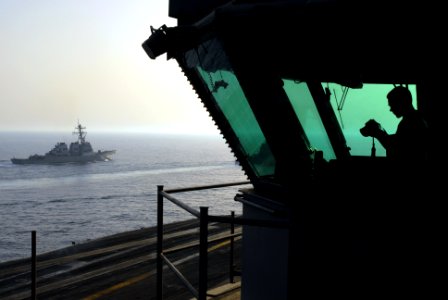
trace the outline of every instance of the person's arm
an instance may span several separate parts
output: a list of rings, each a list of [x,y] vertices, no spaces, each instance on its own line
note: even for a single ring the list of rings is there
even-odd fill
[[[392,144],[393,136],[395,135],[392,135],[388,134],[385,130],[381,128],[381,129],[374,133],[376,134],[371,136],[377,139],[380,143],[386,150],[390,150]]]

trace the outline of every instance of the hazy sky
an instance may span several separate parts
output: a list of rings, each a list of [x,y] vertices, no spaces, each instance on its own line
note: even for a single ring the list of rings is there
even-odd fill
[[[175,26],[176,20],[168,17],[168,0],[0,0],[0,130],[59,130],[71,132],[78,120],[90,131],[96,130],[121,131],[129,130],[148,131],[208,133],[218,134],[216,127],[180,69],[175,60],[167,60],[165,54],[152,61],[140,46],[150,35],[150,26],[157,28],[162,25]]]

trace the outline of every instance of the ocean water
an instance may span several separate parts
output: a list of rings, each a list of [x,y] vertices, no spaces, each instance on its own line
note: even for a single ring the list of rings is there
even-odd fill
[[[221,136],[184,136],[123,133],[118,134],[90,134],[86,137],[95,150],[117,150],[111,161],[83,164],[41,165],[15,165],[10,162],[11,157],[24,158],[32,154],[43,154],[50,150],[56,142],[73,142],[76,137],[70,134],[52,133],[10,133],[0,132],[0,240],[0,262],[31,256],[31,230],[37,230],[37,254],[42,253],[111,234],[156,225],[156,199],[157,185],[164,185],[165,189],[241,181],[248,180],[239,165],[235,164],[235,157]],[[175,196],[193,207],[208,206],[210,214],[229,214],[232,210],[241,214],[241,204],[232,199],[239,189],[247,185],[177,194]],[[165,224],[193,217],[165,200],[164,211]]]

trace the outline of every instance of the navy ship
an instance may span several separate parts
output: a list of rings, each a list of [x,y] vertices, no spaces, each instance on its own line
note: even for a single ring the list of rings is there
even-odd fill
[[[50,164],[73,163],[86,163],[91,162],[106,161],[110,160],[110,156],[114,154],[117,150],[102,150],[94,151],[90,143],[85,139],[87,132],[83,129],[87,129],[78,122],[78,123],[73,134],[77,134],[78,140],[74,142],[71,142],[69,148],[65,142],[57,142],[53,148],[50,151],[43,155],[35,154],[31,155],[27,158],[12,158],[11,161],[15,164]]]

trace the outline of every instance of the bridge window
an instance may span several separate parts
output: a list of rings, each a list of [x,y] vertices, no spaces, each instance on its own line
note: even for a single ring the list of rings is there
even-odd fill
[[[337,158],[336,156],[317,109],[313,98],[305,82],[297,82],[293,80],[283,80],[284,84],[283,87],[302,126],[313,149],[323,151],[324,158],[328,161],[328,160]]]
[[[247,160],[255,174],[260,177],[269,176],[273,175],[275,170],[275,159],[267,143],[264,135],[245,96],[237,78],[234,74],[232,70],[225,54],[217,40],[212,40],[206,42],[195,50],[190,51],[187,55],[192,63],[191,57],[195,56],[198,61],[194,62],[194,66],[211,93],[218,108],[225,117],[234,133],[237,137],[241,147],[241,152],[246,156]]]
[[[347,89],[344,93],[344,87],[338,84],[332,83],[322,83],[323,88],[329,87],[331,94],[330,101],[337,117],[350,150],[351,155],[360,156],[369,156],[372,145],[372,138],[362,136],[359,131],[369,119],[374,119],[379,122],[388,133],[395,133],[399,120],[390,111],[387,100],[387,93],[393,88],[393,84],[364,84],[361,89]],[[386,156],[385,150],[376,140],[375,144],[377,156]],[[408,87],[413,97],[414,107],[417,100],[416,95],[416,85],[409,85]],[[345,100],[343,94],[346,93]]]

